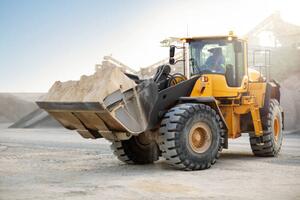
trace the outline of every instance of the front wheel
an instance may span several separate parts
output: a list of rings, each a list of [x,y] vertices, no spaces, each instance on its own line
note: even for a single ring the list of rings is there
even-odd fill
[[[159,158],[160,152],[157,144],[155,140],[151,135],[151,133],[146,132],[148,133],[143,133],[137,136],[132,136],[129,140],[119,141],[113,141],[111,145],[111,149],[113,150],[114,155],[116,155],[119,160],[126,163],[131,164],[149,164],[154,162],[158,160]]]
[[[210,107],[203,104],[194,104],[188,103],[186,104],[181,104],[169,110],[165,115],[161,123],[160,132],[160,148],[162,152],[162,156],[166,159],[168,163],[178,168],[186,170],[197,170],[210,168],[217,160],[222,149],[223,148],[225,131],[219,115]]]

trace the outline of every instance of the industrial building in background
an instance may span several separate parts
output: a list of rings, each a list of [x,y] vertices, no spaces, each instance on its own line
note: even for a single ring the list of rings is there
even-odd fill
[[[285,77],[278,73],[285,66],[282,66],[282,60],[287,60],[288,63],[284,63],[289,69],[294,70],[298,70],[298,63],[300,63],[300,26],[294,25],[284,21],[281,17],[279,12],[276,12],[268,17],[257,25],[244,36],[248,41],[248,52],[249,50],[248,59],[249,65],[257,70],[259,67],[272,66],[271,73],[272,77],[280,80]],[[143,77],[149,78],[154,75],[157,67],[163,64],[167,64],[169,62],[168,58],[167,58],[146,67],[142,67],[138,74]],[[174,43],[177,44],[179,42],[178,38],[171,37],[161,41],[161,46],[167,47]],[[172,68],[172,71],[182,73],[179,63]],[[183,57],[182,52],[176,53],[176,58],[179,59]],[[262,73],[267,75],[264,69],[262,69]],[[288,55],[290,59],[285,59]]]

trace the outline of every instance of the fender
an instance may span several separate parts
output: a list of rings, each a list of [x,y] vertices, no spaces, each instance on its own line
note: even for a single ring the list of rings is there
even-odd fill
[[[270,99],[277,99],[277,100],[280,104],[280,87],[279,83],[273,80],[273,81],[268,82],[266,88],[266,92],[264,102],[264,109],[268,109],[269,107],[269,103]]]
[[[261,110],[261,114],[263,118],[266,117],[266,113],[268,113],[269,106],[270,100],[271,99],[276,99],[280,104],[280,99],[281,95],[280,90],[280,85],[277,81],[273,80],[269,82],[268,82],[266,87],[266,91],[264,101],[264,105],[262,109]],[[283,119],[283,130],[284,128],[284,112],[281,106],[281,111]]]

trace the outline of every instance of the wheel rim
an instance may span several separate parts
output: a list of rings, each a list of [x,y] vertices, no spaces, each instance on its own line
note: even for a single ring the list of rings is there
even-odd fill
[[[210,127],[206,124],[202,122],[197,122],[199,123],[194,124],[191,129],[189,133],[189,144],[193,151],[197,153],[203,153],[208,150],[211,145],[212,141],[212,135]]]
[[[280,123],[279,116],[276,116],[274,120],[274,126],[273,124],[274,128],[273,126],[275,139],[277,141],[279,137],[280,133]]]

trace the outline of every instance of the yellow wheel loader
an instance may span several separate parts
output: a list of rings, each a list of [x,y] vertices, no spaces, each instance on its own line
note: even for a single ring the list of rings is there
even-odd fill
[[[283,111],[280,105],[280,85],[275,81],[270,81],[259,72],[248,68],[247,51],[247,41],[230,34],[225,36],[181,38],[182,46],[170,46],[170,65],[161,65],[153,78],[142,80],[131,74],[126,75],[137,83],[136,87],[122,92],[118,90],[109,95],[101,102],[61,102],[45,101],[37,102],[40,108],[44,109],[64,126],[69,129],[76,130],[85,138],[104,138],[112,142],[111,146],[116,156],[122,161],[128,163],[142,164],[153,163],[161,156],[165,158],[167,162],[177,168],[185,170],[197,170],[210,168],[217,160],[223,148],[228,148],[228,138],[234,139],[240,137],[242,133],[248,133],[250,138],[250,145],[255,156],[275,156],[280,152],[283,136]],[[184,74],[171,74],[171,65],[177,64],[181,61]],[[175,60],[175,51],[179,47],[183,52],[183,60]]]

